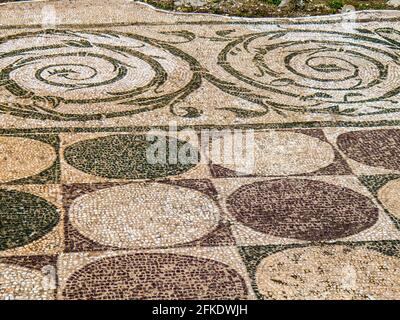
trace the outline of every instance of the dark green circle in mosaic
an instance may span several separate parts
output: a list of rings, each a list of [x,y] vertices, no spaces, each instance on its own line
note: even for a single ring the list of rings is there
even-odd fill
[[[18,247],[23,246],[42,237],[52,230],[57,224],[59,220],[59,214],[56,207],[40,197],[27,193],[16,191],[0,190],[0,250],[5,250]]]
[[[67,147],[64,152],[64,157],[67,163],[79,170],[89,174],[107,178],[120,179],[150,179],[176,175],[183,173],[196,166],[196,164],[179,162],[175,163],[168,161],[172,152],[169,152],[169,145],[176,143],[178,151],[184,146],[185,142],[171,138],[166,138],[166,163],[158,163],[152,164],[147,160],[146,153],[153,143],[147,140],[146,135],[112,135],[104,137],[82,141]],[[197,159],[201,159],[197,150]]]
[[[64,299],[98,300],[166,299],[247,299],[248,291],[244,279],[237,271],[225,264],[214,260],[197,257],[167,253],[137,253],[129,255],[107,257],[89,264],[75,272],[68,278],[63,293]]]

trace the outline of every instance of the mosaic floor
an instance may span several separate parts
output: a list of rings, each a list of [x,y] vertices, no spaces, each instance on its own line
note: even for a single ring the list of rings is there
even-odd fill
[[[108,3],[86,0],[7,4],[0,7],[0,298],[9,299],[400,299],[400,12],[378,11],[320,18],[246,20],[205,15],[168,14],[134,2],[118,0]],[[214,163],[212,159],[191,165],[173,164],[153,165],[146,162],[146,132],[152,128],[165,128],[173,122],[179,129],[255,129],[254,174],[244,176],[233,167]]]

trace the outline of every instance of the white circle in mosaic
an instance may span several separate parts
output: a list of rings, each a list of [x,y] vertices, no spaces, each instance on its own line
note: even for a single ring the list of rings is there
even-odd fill
[[[385,255],[376,251],[363,248],[354,248],[336,245],[338,246],[298,248],[285,250],[271,255],[263,259],[256,269],[256,281],[259,292],[268,299],[393,299],[400,297],[400,259],[395,257]]]
[[[0,137],[0,182],[6,182],[31,176],[35,175],[50,167],[56,159],[56,154],[54,148],[50,145],[40,141],[18,137]]]
[[[255,133],[254,139],[254,145],[246,146],[246,153],[254,153],[254,166],[241,163],[243,162],[236,163],[237,157],[232,158],[236,161],[230,161],[229,157],[215,157],[215,153],[211,152],[211,159],[214,164],[219,164],[224,167],[241,173],[261,175],[284,175],[308,173],[316,171],[329,165],[334,161],[335,155],[331,145],[319,139],[301,133],[297,133],[281,131],[267,131],[263,132]],[[221,138],[220,143],[222,152],[226,142],[225,138]]]
[[[155,183],[139,183],[108,188],[84,195],[76,199],[72,204],[69,211],[70,222],[83,235],[101,244],[125,248],[148,247],[166,246],[189,242],[198,239],[207,234],[215,228],[219,221],[219,210],[212,200],[202,193],[191,189]]]
[[[41,271],[30,269],[24,267],[0,263],[0,300],[10,299],[21,300],[49,300],[54,299],[53,290],[47,289],[45,287],[46,282],[44,276]]]
[[[396,179],[398,180],[393,180],[388,183],[378,191],[378,195],[379,199],[382,203],[389,211],[392,214],[397,218],[400,218],[400,179]]]

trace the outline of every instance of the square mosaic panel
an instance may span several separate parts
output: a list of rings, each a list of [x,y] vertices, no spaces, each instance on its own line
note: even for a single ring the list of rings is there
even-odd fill
[[[146,152],[153,142],[148,141],[149,130],[144,132],[122,133],[84,133],[68,134],[64,133],[60,134],[61,139],[61,183],[78,183],[113,182],[162,179],[166,177],[195,178],[204,178],[210,176],[210,170],[206,163],[192,164],[191,163],[185,164],[177,159],[176,163],[166,164],[150,164],[147,160]],[[184,143],[183,140],[164,134],[166,143],[176,142],[179,149]],[[200,153],[199,146],[192,146],[196,148],[196,153]],[[167,151],[167,156],[173,153]]]
[[[399,241],[383,241],[381,242],[353,242],[319,245],[291,245],[243,247],[239,250],[246,263],[251,278],[252,284],[258,298],[263,299],[291,299],[295,300],[302,299],[322,300],[331,299],[361,300],[394,299],[399,296]]]
[[[5,256],[40,255],[57,254],[62,252],[64,247],[64,238],[63,223],[64,215],[61,200],[61,191],[59,185],[32,185],[10,186],[0,186],[1,201],[0,208],[1,224],[0,249],[0,257]]]
[[[57,279],[56,276],[57,272],[56,270],[57,256],[40,256],[35,255],[31,256],[0,257],[1,283],[1,292],[4,300],[11,300],[15,299],[22,300],[52,300],[56,298]]]
[[[156,182],[85,184],[63,185],[64,207],[66,213],[65,226],[65,250],[73,252],[86,251],[135,249],[142,248],[161,248],[191,246],[199,246],[204,247],[234,245],[235,241],[232,234],[229,221],[225,219],[217,199],[217,194],[213,185],[209,180],[167,180]]]
[[[0,299],[400,299],[400,121],[399,105],[400,87],[400,14],[394,11],[357,12],[351,20],[346,16],[287,19],[234,19],[216,16],[167,14],[131,1],[115,0],[102,5],[103,17],[84,7],[99,5],[95,0],[1,5],[2,21],[0,33]],[[167,130],[171,127],[175,129],[165,135],[165,140],[185,144],[181,129],[192,129],[197,137],[207,130],[254,130],[254,169],[245,173],[235,165],[219,162],[201,141],[190,149],[199,157],[200,163],[150,164],[145,156],[150,142],[145,138],[150,129]],[[55,12],[56,24],[41,20],[42,12]],[[21,12],[28,7],[32,14],[20,20]]]
[[[355,176],[323,176],[310,178],[298,177],[284,177],[265,179],[240,179],[233,181],[229,179],[215,181],[222,205],[228,217],[232,224],[231,228],[239,245],[284,244],[310,242],[333,242],[342,240],[355,241],[394,239],[400,239],[400,234],[395,225],[378,203],[365,188]]]
[[[100,254],[84,253],[64,254],[60,256],[58,265],[60,284],[58,296],[61,299],[227,299],[240,300],[254,299],[254,293],[250,285],[250,280],[246,272],[245,266],[239,255],[237,248],[228,247],[200,249],[189,248],[160,250],[110,252],[108,251]]]
[[[35,184],[58,183],[60,170],[59,156],[59,140],[58,135],[52,134],[12,134],[10,135],[0,135],[1,151],[1,170],[0,183],[9,184]]]
[[[328,140],[322,129],[296,129],[276,130],[254,129],[252,151],[254,159],[252,168],[246,172],[246,168],[241,168],[240,161],[233,161],[229,162],[216,152],[216,162],[213,158],[213,149],[218,143],[218,139],[214,140],[210,143],[209,160],[210,170],[213,177],[217,178],[240,177],[260,177],[283,176],[293,176],[300,175],[304,176],[327,175],[349,175],[353,174],[351,169],[338,150]],[[221,138],[221,148],[226,147],[222,138]],[[245,146],[246,144],[245,135],[242,139]],[[246,159],[245,155],[241,156]]]

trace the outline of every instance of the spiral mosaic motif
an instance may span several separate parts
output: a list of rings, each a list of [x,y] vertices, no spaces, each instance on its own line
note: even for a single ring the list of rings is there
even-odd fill
[[[61,30],[47,30],[38,32],[23,33],[0,39],[0,86],[12,95],[11,99],[1,98],[0,103],[0,111],[19,116],[41,119],[62,120],[93,120],[135,114],[173,105],[176,100],[194,90],[197,77],[193,72],[196,67],[196,61],[174,47],[163,42],[132,34],[122,34],[114,32],[80,32]]]
[[[397,97],[400,92],[400,61],[396,51],[399,46],[389,37],[396,31],[390,29],[383,32],[377,28],[372,36],[340,32],[294,29],[252,34],[240,37],[230,43],[219,55],[219,65],[244,84],[252,86],[250,90],[237,90],[249,100],[264,105],[267,110],[284,111],[304,111],[350,115],[383,113],[399,106]]]

